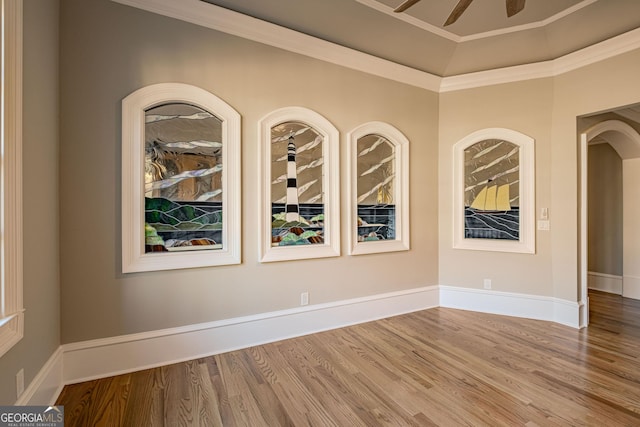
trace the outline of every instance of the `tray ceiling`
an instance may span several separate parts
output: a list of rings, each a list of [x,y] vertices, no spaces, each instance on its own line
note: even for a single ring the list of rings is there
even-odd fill
[[[640,27],[640,0],[527,0],[524,11],[507,19],[504,0],[474,0],[459,20],[445,29],[442,25],[459,0],[422,0],[403,13],[392,12],[403,0],[252,0],[201,0],[265,21],[403,65],[441,77],[448,77],[475,72],[552,60]]]

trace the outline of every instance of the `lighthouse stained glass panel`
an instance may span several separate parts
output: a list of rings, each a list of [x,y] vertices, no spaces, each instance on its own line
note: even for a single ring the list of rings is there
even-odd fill
[[[272,221],[271,246],[311,245],[324,243],[324,222],[325,218],[323,182],[323,136],[312,127],[302,122],[289,121],[277,125],[271,128],[271,207]]]
[[[468,239],[520,240],[520,196],[519,192],[520,174],[520,146],[501,139],[486,139],[471,145],[464,150],[464,237]]]

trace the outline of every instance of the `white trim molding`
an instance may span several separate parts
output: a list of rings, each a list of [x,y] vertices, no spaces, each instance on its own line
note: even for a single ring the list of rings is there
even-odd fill
[[[123,0],[111,0],[113,1],[226,33],[331,63],[433,91],[437,91],[440,84],[440,78],[430,74],[355,50],[242,14],[198,0]]]
[[[459,309],[539,320],[551,321],[575,328],[579,328],[579,303],[551,297],[465,288],[440,285],[440,307]]]
[[[65,384],[63,376],[64,362],[63,346],[59,346],[48,360],[22,394],[18,399],[15,404],[20,406],[29,405],[54,405]]]
[[[640,27],[602,42],[552,60],[447,77],[441,77],[317,38],[198,0],[182,0],[178,3],[174,0],[112,0],[112,1],[216,30],[359,71],[440,93],[498,84],[556,76],[640,48]]]
[[[588,145],[593,145],[606,142],[612,146],[618,154],[622,160],[640,158],[640,133],[627,123],[620,120],[607,120],[598,123],[589,128],[585,133]]]
[[[51,357],[19,399],[17,404],[43,405],[53,404],[64,385],[97,379],[166,365],[334,329],[432,308],[442,307],[555,322],[574,328],[579,328],[579,315],[582,303],[549,297],[447,286],[426,286],[411,289],[339,301],[185,326],[67,344],[62,345]]]
[[[622,295],[623,287],[623,276],[614,275],[595,272],[589,271],[587,276],[588,278],[588,289],[599,290],[599,291]]]
[[[433,286],[304,307],[201,324],[63,345],[64,361],[64,383],[68,384],[170,364],[277,341],[431,308],[438,306],[438,287]]]
[[[0,171],[0,293],[0,357],[22,339],[24,332],[23,279],[23,221],[22,170],[22,71],[23,65],[22,56],[23,0],[2,0],[0,4],[2,8],[1,41],[2,80],[1,95],[1,122],[0,161],[2,165]]]
[[[241,263],[241,200],[240,191],[241,187],[240,158],[241,120],[240,114],[225,102],[210,92],[194,86],[181,83],[161,83],[140,88],[122,100],[122,269],[124,273],[236,264]],[[145,253],[145,199],[144,195],[145,179],[145,113],[147,109],[169,103],[182,103],[196,106],[217,117],[221,121],[222,165],[222,247],[217,249],[171,252],[155,252]]]
[[[394,7],[387,6],[376,0],[355,0],[358,2],[395,18],[401,20],[417,27],[458,43],[482,39],[517,32],[544,27],[597,1],[598,0],[584,0],[543,20],[521,25],[511,26],[501,29],[468,35],[459,35],[449,31],[441,27],[430,24],[422,20],[415,18],[409,14],[403,13],[394,13]]]
[[[635,192],[637,188],[635,176],[628,176],[627,173],[635,169],[629,168],[630,162],[637,162],[640,155],[640,134],[627,123],[619,120],[606,120],[595,124],[579,135],[579,176],[580,180],[579,239],[579,285],[580,299],[583,303],[581,317],[583,321],[582,326],[587,326],[589,321],[588,296],[588,289],[592,286],[600,290],[616,293],[634,298],[640,298],[640,281],[636,281],[625,272],[635,261],[630,263],[623,259],[623,275],[620,283],[612,277],[595,276],[599,273],[588,272],[588,208],[589,204],[588,195],[588,149],[589,145],[601,139],[610,144],[616,151],[623,161],[623,192],[632,192],[623,195],[623,199],[631,200],[636,198]],[[628,243],[633,240],[626,236],[623,240],[623,258],[630,255]],[[635,218],[633,214],[623,212],[623,227]],[[632,204],[624,204],[623,211],[633,206]]]

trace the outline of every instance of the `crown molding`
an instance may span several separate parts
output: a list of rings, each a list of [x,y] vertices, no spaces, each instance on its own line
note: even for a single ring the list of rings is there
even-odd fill
[[[357,2],[394,18],[405,22],[416,27],[457,43],[464,41],[464,37],[458,35],[443,28],[436,26],[414,17],[406,13],[395,13],[393,8],[385,5],[376,0],[356,0]]]
[[[115,2],[177,19],[331,63],[352,69],[428,90],[440,93],[541,78],[553,77],[640,48],[640,28],[636,29],[602,42],[552,60],[448,77],[441,77],[307,35],[264,21],[198,0],[182,0],[178,3],[174,0],[111,0]]]
[[[198,0],[182,0],[178,2],[174,0],[112,0],[112,1],[177,19],[296,53],[377,76],[437,92],[440,85],[440,77],[348,48],[264,21]]]
[[[376,0],[355,0],[364,5],[394,18],[410,24],[414,26],[450,40],[459,43],[487,38],[497,36],[544,27],[556,21],[582,9],[594,3],[599,0],[585,0],[543,20],[521,25],[507,27],[495,30],[464,36],[462,36],[414,17],[406,13],[395,13],[394,8],[387,6]]]
[[[439,92],[442,93],[487,86],[541,78],[554,77],[554,70],[553,61],[541,62],[497,69],[442,78]]]
[[[553,60],[497,69],[442,78],[441,85],[439,89],[441,93],[499,84],[557,76],[640,48],[640,28],[628,32]]]
[[[640,48],[640,27],[620,35],[561,57],[553,61],[554,67],[554,75],[558,75],[584,67]]]

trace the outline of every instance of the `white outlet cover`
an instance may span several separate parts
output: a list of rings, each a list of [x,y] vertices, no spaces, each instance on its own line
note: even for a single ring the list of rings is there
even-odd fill
[[[539,220],[538,223],[538,230],[546,231],[550,230],[550,221],[548,220]]]

